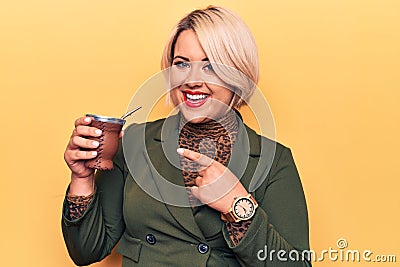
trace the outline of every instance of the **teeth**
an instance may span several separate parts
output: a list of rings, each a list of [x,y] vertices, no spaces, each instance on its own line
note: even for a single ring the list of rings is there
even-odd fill
[[[192,100],[197,100],[204,99],[208,97],[208,95],[204,94],[198,94],[194,95],[186,93],[186,95],[187,99]]]

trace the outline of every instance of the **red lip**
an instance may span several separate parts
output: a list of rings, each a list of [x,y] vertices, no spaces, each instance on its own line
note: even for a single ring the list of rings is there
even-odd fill
[[[201,95],[199,94],[209,95],[209,94],[199,91],[197,91],[185,90],[184,93],[187,93],[193,95]]]
[[[191,108],[197,108],[201,106],[208,100],[209,96],[209,94],[200,91],[196,91],[186,90],[181,93],[183,93],[184,101],[187,106]],[[207,95],[207,97],[203,99],[199,100],[194,100],[196,101],[190,100],[189,101],[186,95],[186,94],[197,95]]]

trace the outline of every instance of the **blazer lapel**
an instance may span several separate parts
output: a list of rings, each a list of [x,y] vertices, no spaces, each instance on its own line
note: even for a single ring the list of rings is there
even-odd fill
[[[178,131],[179,121],[179,115],[166,118],[162,127],[153,137],[146,137],[146,145],[147,155],[152,166],[150,169],[164,203],[168,210],[180,226],[182,226],[187,232],[189,234],[199,239],[204,239],[203,235],[196,223],[189,203],[180,165],[179,157],[176,151],[178,147],[178,139],[179,135]]]
[[[276,142],[259,135],[253,130],[249,128],[239,119],[238,138],[232,149],[232,154],[229,162],[228,167],[240,180],[241,182],[249,192],[255,192],[267,178],[267,176],[272,165],[273,159],[275,154]],[[263,194],[259,196],[259,198],[263,196]]]
[[[237,120],[239,121],[238,130],[238,137],[233,147],[231,156],[228,164],[228,168],[238,177],[243,185],[248,189],[251,179],[253,175],[248,172],[254,171],[255,167],[257,166],[259,154],[257,150],[257,144],[253,144],[255,140],[252,132],[247,131],[246,127],[241,120]]]

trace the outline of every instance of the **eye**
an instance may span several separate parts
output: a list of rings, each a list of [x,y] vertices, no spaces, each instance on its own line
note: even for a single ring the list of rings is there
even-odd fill
[[[206,63],[202,68],[204,72],[205,71],[207,73],[213,74],[215,72],[211,63],[210,62]]]
[[[190,63],[188,62],[180,61],[176,61],[178,62],[174,62],[173,65],[175,66],[179,69],[183,70],[190,69]]]

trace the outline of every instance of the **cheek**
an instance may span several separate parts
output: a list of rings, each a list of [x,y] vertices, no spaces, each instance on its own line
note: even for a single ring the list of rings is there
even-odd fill
[[[172,89],[169,93],[172,104],[175,106],[179,105],[182,101],[182,94],[180,90],[176,89]]]
[[[216,92],[218,92],[218,97],[217,95],[216,99],[227,105],[229,105],[230,104],[234,94],[231,90],[224,87],[219,87]]]
[[[173,88],[178,87],[184,84],[187,79],[188,74],[185,72],[180,70],[176,70],[176,67],[171,67],[170,71],[169,75],[170,74],[169,78],[170,88]]]

